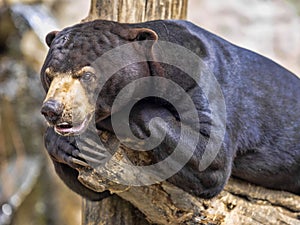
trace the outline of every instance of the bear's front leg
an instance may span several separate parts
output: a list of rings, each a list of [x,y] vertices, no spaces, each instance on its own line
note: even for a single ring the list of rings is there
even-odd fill
[[[52,160],[57,174],[68,187],[75,192],[85,198],[95,201],[100,200],[111,195],[107,191],[100,193],[94,191],[89,189],[79,182],[77,178],[78,177],[78,173],[77,169],[83,166],[88,164],[84,162],[84,160],[79,157],[80,153],[76,145],[75,138],[71,137],[67,137],[61,136],[56,133],[52,127],[48,127],[45,134],[44,141],[46,149],[49,155]]]
[[[217,195],[224,187],[231,173],[233,154],[228,147],[223,142],[220,149],[213,149],[218,151],[215,157],[206,168],[203,169],[201,164],[206,147],[211,136],[211,126],[210,119],[205,116],[206,114],[199,112],[199,118],[200,128],[196,131],[192,123],[185,123],[179,119],[174,112],[164,105],[160,105],[155,103],[145,101],[137,103],[131,111],[129,120],[130,130],[136,137],[142,140],[152,136],[156,140],[160,139],[161,131],[165,130],[165,136],[161,143],[155,148],[149,151],[149,155],[153,165],[162,161],[168,160],[167,164],[178,165],[178,170],[175,174],[165,177],[164,173],[160,174],[169,182],[189,193],[202,198],[211,198]],[[190,127],[188,130],[193,130],[198,133],[198,139],[196,143],[193,136],[185,135],[184,140],[185,144],[182,145],[180,154],[175,157],[170,157],[179,143],[182,132],[183,126]],[[122,117],[122,111],[119,115],[115,115],[118,120],[119,131],[125,131],[128,125],[126,117]],[[112,126],[110,119],[97,123],[97,128],[107,130],[111,132],[115,131]],[[183,163],[181,157],[190,152],[192,148],[190,159]],[[150,121],[154,118],[161,118],[167,126],[164,126],[160,120],[152,121],[152,127],[150,130]],[[124,136],[124,140],[120,140],[126,145],[128,138],[127,133],[123,133],[119,136]],[[168,173],[168,165],[163,172]]]
[[[183,126],[190,127],[186,130],[193,130],[198,133],[198,140],[194,146],[190,146],[194,141],[192,136],[185,135],[184,144],[181,150],[183,154],[189,154],[188,151],[195,150],[189,160],[183,165],[178,165],[182,167],[177,173],[170,177],[167,177],[167,181],[189,193],[202,198],[212,198],[221,192],[230,177],[233,157],[233,154],[229,148],[222,143],[219,149],[212,149],[218,152],[206,168],[202,168],[201,162],[203,162],[204,152],[207,151],[206,147],[211,136],[211,128],[214,124],[209,122],[209,118],[199,110],[199,130],[196,131],[192,124],[185,123],[175,118],[174,113],[164,106],[148,103],[140,104],[132,111],[131,126],[132,131],[139,137],[146,138],[149,134],[153,135],[161,133],[154,130],[161,130],[166,128],[161,122],[153,123],[152,129],[154,128],[151,133],[149,126],[151,118],[160,117],[167,124],[166,134],[164,139],[152,154],[156,162],[167,159],[178,145],[182,132]],[[176,156],[171,163],[182,162],[179,155],[177,159]],[[212,152],[207,153],[212,155]]]

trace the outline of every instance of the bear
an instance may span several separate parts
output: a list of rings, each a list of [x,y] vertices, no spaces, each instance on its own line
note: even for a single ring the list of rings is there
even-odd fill
[[[179,20],[158,20],[132,24],[128,24],[102,20],[89,21],[47,34],[46,40],[49,50],[41,70],[41,82],[47,94],[42,106],[41,112],[45,117],[49,125],[45,134],[45,146],[53,162],[56,172],[69,188],[82,196],[91,200],[100,200],[111,195],[108,191],[98,193],[82,185],[77,179],[79,168],[88,166],[88,161],[76,143],[76,137],[85,131],[87,124],[94,121],[98,130],[114,134],[112,123],[112,105],[122,88],[139,78],[163,77],[171,80],[182,87],[195,103],[200,126],[196,126],[199,138],[192,156],[186,164],[175,174],[166,180],[191,194],[201,198],[212,198],[222,191],[230,176],[264,187],[300,194],[300,80],[296,75],[269,59],[252,51],[239,47],[187,21]],[[199,165],[212,132],[214,120],[205,92],[185,72],[164,63],[155,61],[152,47],[159,41],[166,41],[187,48],[199,57],[216,78],[224,98],[226,109],[225,134],[216,156],[207,168],[200,170]],[[151,136],[150,121],[157,116],[169,124],[163,141],[150,152],[151,163],[156,163],[166,158],[174,150],[179,139],[182,122],[178,113],[168,101],[154,97],[148,97],[137,101],[130,113],[130,128],[135,136],[142,139]],[[100,92],[97,89],[97,85],[102,82],[93,62],[111,50],[127,44],[134,44],[134,52],[144,56],[145,60],[127,66],[116,72],[104,83]],[[113,113],[117,114],[130,104],[130,98]],[[187,126],[194,127],[192,123],[185,121]],[[137,92],[141,92],[147,87],[143,86]],[[99,93],[91,97],[88,93]],[[92,97],[97,99],[92,103]],[[142,47],[143,42],[148,42]]]

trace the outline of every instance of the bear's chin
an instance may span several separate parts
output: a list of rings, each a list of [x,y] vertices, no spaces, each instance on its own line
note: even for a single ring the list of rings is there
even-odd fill
[[[88,127],[89,123],[91,119],[91,115],[89,115],[85,117],[85,118],[82,122],[73,124],[72,123],[64,122],[58,124],[54,126],[54,129],[57,134],[64,136],[77,136],[85,132]]]

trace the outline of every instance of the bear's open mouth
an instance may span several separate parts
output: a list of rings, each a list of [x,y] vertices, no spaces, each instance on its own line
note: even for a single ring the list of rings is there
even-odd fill
[[[85,117],[85,118],[82,122],[78,123],[76,123],[62,122],[54,126],[54,130],[59,134],[65,136],[70,136],[79,135],[83,133],[87,128],[90,120],[90,115],[89,115]]]

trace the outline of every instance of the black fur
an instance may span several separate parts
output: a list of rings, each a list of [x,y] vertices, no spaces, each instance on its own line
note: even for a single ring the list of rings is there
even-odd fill
[[[134,70],[144,76],[150,75],[163,76],[173,80],[184,87],[190,93],[195,92],[193,99],[198,106],[201,127],[200,134],[200,139],[194,155],[190,161],[182,170],[172,177],[168,181],[197,196],[208,198],[215,196],[222,190],[230,175],[265,187],[293,192],[300,195],[300,82],[299,78],[273,61],[253,52],[236,46],[186,21],[154,21],[136,24],[121,24],[113,22],[100,20],[76,25],[59,32],[52,43],[48,43],[51,47],[41,73],[42,81],[46,90],[49,85],[45,76],[45,69],[50,66],[59,72],[74,70],[90,64],[105,52],[119,45],[130,42],[128,36],[131,28],[149,28],[156,32],[159,40],[169,41],[183,46],[195,52],[205,63],[218,80],[225,98],[227,114],[226,131],[224,142],[215,160],[205,171],[198,171],[198,162],[201,157],[210,134],[210,118],[208,114],[209,110],[203,93],[199,90],[195,91],[195,86],[184,74],[162,64],[163,75],[152,63],[147,64],[149,68],[141,71],[138,66]],[[152,117],[159,116],[169,123],[171,129],[167,131],[167,136],[161,145],[153,151],[153,161],[159,161],[172,151],[177,142],[180,129],[180,124],[176,114],[171,107],[159,101],[150,100],[140,102],[132,112],[131,123],[132,130],[137,136],[144,137],[149,135],[147,123]],[[71,189],[84,196],[96,200],[107,196],[107,193],[95,193],[84,187],[76,180],[76,166],[69,162],[69,157],[76,157],[77,150],[68,138],[60,137],[49,127],[45,138],[46,147],[53,160],[58,174]],[[98,128],[113,132],[109,119],[99,119]],[[132,75],[123,71],[123,79],[110,80],[110,87],[124,84],[125,80]],[[98,98],[113,98],[115,93],[105,93]]]

